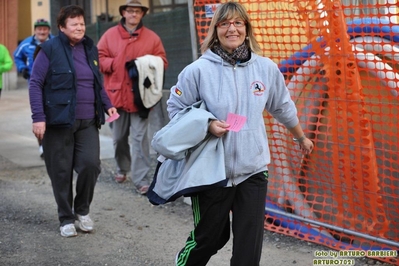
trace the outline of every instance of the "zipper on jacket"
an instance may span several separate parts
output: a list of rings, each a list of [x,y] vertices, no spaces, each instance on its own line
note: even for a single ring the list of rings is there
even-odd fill
[[[237,61],[236,62],[233,67],[234,71],[238,65],[241,61],[239,60]]]
[[[235,164],[237,163],[235,163],[237,160],[237,156],[235,151],[234,153],[232,163],[232,175],[231,179],[232,183],[232,186],[235,187],[236,185],[234,181],[235,176],[234,172],[235,174]],[[233,145],[233,147],[235,143],[236,145],[237,140],[233,138],[232,141],[234,142]]]
[[[231,176],[232,186],[235,187],[236,185],[235,181],[234,183],[235,173],[235,166],[237,159],[237,154],[238,153],[234,152],[232,163],[232,168],[231,166],[232,171]],[[236,107],[234,111],[234,113],[238,113],[239,111],[237,107],[239,103],[238,104],[239,94],[239,89],[237,86],[236,76],[234,72],[233,74],[235,87],[236,87],[236,101],[237,101],[235,105]],[[238,146],[234,144],[237,144],[238,141],[237,138],[232,138],[233,146]],[[235,71],[237,66],[237,62],[233,67],[233,71]]]

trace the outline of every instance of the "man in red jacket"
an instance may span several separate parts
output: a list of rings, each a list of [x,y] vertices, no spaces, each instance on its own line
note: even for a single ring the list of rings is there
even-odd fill
[[[137,0],[128,0],[126,4],[119,7],[119,10],[122,17],[119,24],[107,30],[100,39],[98,45],[100,64],[100,69],[104,76],[104,84],[108,95],[112,103],[118,110],[120,117],[112,123],[113,139],[115,151],[115,157],[117,165],[117,173],[115,176],[115,181],[121,183],[125,181],[128,172],[131,171],[131,179],[140,194],[146,194],[149,186],[149,181],[146,177],[150,169],[149,141],[147,136],[148,120],[140,111],[140,106],[137,105],[132,88],[134,84],[134,79],[132,79],[132,73],[126,67],[127,64],[133,62],[137,58],[146,55],[159,56],[163,61],[165,70],[168,64],[164,47],[160,38],[155,32],[143,26],[142,19],[148,11],[148,7],[144,6]],[[131,152],[129,142],[129,134],[131,139]]]

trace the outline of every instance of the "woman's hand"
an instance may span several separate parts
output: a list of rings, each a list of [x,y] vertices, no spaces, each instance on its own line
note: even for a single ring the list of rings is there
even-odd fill
[[[114,107],[110,107],[112,108],[109,108],[107,112],[109,116],[111,116],[117,113],[117,109]]]
[[[312,151],[314,147],[314,145],[312,141],[310,139],[306,138],[304,140],[298,143],[303,153],[308,154],[310,154]]]
[[[225,122],[226,121],[212,120],[209,125],[208,130],[210,133],[217,137],[221,137],[229,130],[225,129],[228,128],[230,125]]]
[[[36,137],[37,138],[40,140],[42,140],[45,133],[46,127],[46,123],[44,122],[36,122],[32,124],[32,131]]]

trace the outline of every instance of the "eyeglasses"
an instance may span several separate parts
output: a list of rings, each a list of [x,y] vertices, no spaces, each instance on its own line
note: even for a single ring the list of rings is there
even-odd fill
[[[227,21],[223,21],[217,24],[218,27],[221,28],[225,29],[230,27],[230,25],[234,25],[234,27],[239,28],[243,27],[244,25],[245,27],[246,22],[242,20],[229,21],[225,20]]]
[[[135,10],[129,9],[125,9],[125,11],[129,14],[140,14],[144,11],[140,10]]]

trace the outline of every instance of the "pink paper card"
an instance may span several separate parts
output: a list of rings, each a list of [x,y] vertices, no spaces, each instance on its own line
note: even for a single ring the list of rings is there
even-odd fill
[[[116,113],[112,115],[106,119],[106,122],[111,122],[119,118],[120,115],[117,113]]]
[[[231,125],[226,129],[236,132],[240,131],[244,124],[245,124],[247,117],[231,113],[228,113],[228,114],[226,122],[227,123]]]

